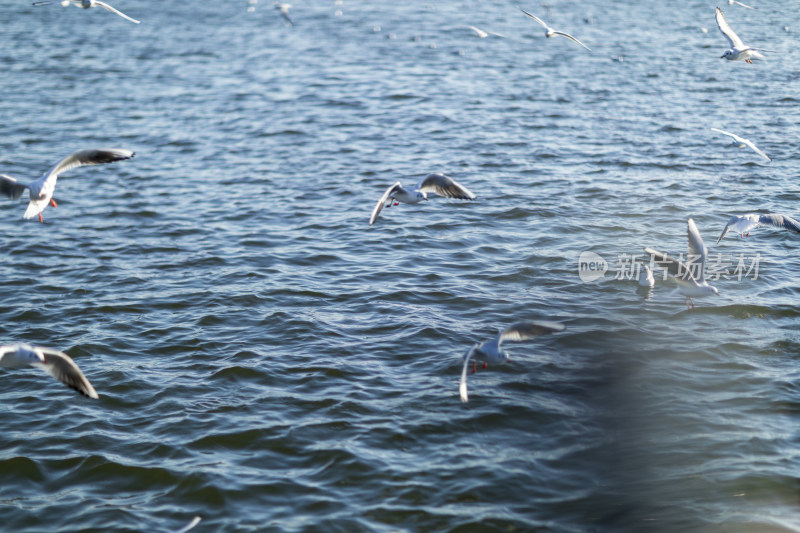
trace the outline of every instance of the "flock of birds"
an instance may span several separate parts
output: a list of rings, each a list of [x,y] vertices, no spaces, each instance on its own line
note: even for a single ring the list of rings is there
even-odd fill
[[[80,150],[62,159],[38,180],[24,184],[5,174],[0,174],[0,192],[15,201],[27,190],[30,202],[23,215],[24,219],[38,218],[43,223],[42,211],[49,206],[58,207],[53,197],[57,180],[60,174],[76,167],[104,164],[134,158],[134,152],[122,148]],[[708,253],[697,226],[690,217],[688,221],[688,263],[648,247],[644,250],[678,285],[673,293],[685,296],[687,308],[695,306],[693,298],[719,294],[717,288],[708,284],[705,275],[705,265]],[[98,398],[96,391],[71,358],[63,352],[24,344],[0,347],[0,366],[9,368],[32,366],[41,368],[66,385],[91,398]],[[522,341],[565,329],[562,324],[548,322],[521,322],[503,330],[497,337],[469,349],[464,356],[459,392],[462,401],[468,401],[467,378],[469,363],[473,361],[473,373],[477,370],[477,361],[496,364],[508,361],[508,353],[500,350],[502,341]],[[413,204],[428,200],[430,195],[473,201],[477,195],[445,174],[433,173],[424,178],[411,190],[404,188],[399,181],[387,188],[374,207],[369,220],[370,227],[376,222],[383,209],[403,203]],[[756,227],[769,226],[800,233],[800,222],[786,215],[749,213],[731,218],[716,244],[732,229],[743,237]],[[752,60],[764,59],[760,49],[747,46],[728,24],[721,9],[717,6],[715,13],[717,25],[731,47],[720,57],[734,61],[744,61],[752,64]],[[84,9],[101,7],[131,22],[141,23],[106,3],[96,0],[63,0],[60,4],[65,7],[71,4]],[[544,28],[546,38],[558,36],[568,39],[587,50],[592,50],[572,34],[552,29],[540,18],[517,6],[524,15],[534,20]],[[747,147],[768,161],[772,160],[750,140],[717,128],[711,130],[730,137],[737,146]],[[651,267],[641,263],[639,285],[653,287],[655,280]],[[289,14],[290,4],[273,2],[287,27],[295,25]],[[491,33],[469,25],[479,37],[484,38]],[[730,0],[728,4],[737,4],[746,8],[755,8]],[[33,5],[48,5],[52,1],[38,1]]]
[[[80,150],[62,159],[38,180],[24,184],[5,174],[0,175],[0,192],[15,201],[27,190],[30,202],[23,215],[24,219],[38,218],[43,223],[42,211],[49,206],[58,206],[53,197],[58,177],[64,172],[82,166],[104,164],[131,159],[135,155],[131,150],[113,148]],[[644,250],[678,284],[674,292],[685,297],[688,306],[694,307],[693,298],[718,294],[716,287],[709,285],[704,274],[707,249],[694,221],[690,218],[687,223],[688,249],[691,264],[648,247]],[[69,387],[90,398],[98,398],[97,392],[72,359],[61,351],[21,344],[0,347],[0,366],[8,368],[31,367],[41,368]],[[551,322],[533,321],[516,323],[500,332],[496,337],[471,347],[463,357],[459,394],[463,402],[468,402],[467,375],[471,361],[474,373],[478,362],[497,364],[509,361],[508,353],[500,350],[504,341],[523,341],[564,330],[564,325]],[[399,181],[387,188],[372,210],[369,221],[371,227],[384,209],[404,203],[413,204],[428,200],[430,195],[473,201],[477,196],[467,188],[446,175],[433,172],[411,189],[405,189]],[[749,213],[731,218],[720,235],[717,245],[731,229],[743,237],[756,227],[769,226],[800,233],[800,222],[786,215]],[[721,57],[733,61],[751,61],[763,59],[762,50],[745,45],[727,22],[721,9],[716,7],[715,14],[717,24],[730,46]],[[65,7],[71,4],[84,9],[100,7],[136,24],[141,23],[100,0],[63,0],[60,4]],[[591,52],[589,47],[569,33],[552,29],[541,18],[518,7],[523,14],[544,27],[546,38],[563,37]],[[769,162],[769,157],[751,141],[717,128],[711,128],[716,132],[731,137],[736,145],[749,148]],[[655,282],[651,267],[642,263],[639,285],[652,286]],[[274,6],[287,26],[295,25],[289,14],[290,4],[274,2]],[[469,26],[481,39],[496,34]],[[734,0],[729,0],[729,4],[754,9]],[[55,3],[50,1],[38,1],[33,5],[45,5]],[[200,518],[196,518],[190,526],[194,526]]]

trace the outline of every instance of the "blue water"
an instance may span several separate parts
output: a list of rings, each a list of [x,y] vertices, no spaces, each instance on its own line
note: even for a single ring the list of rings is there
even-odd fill
[[[729,216],[755,211],[799,215],[796,161],[800,129],[800,68],[794,50],[800,15],[792,6],[754,1],[758,10],[722,5],[731,25],[747,43],[775,51],[756,65],[719,59],[727,46],[708,3],[561,1],[522,6],[592,47],[592,54],[563,38],[544,39],[543,30],[508,2],[294,3],[290,28],[268,2],[159,2],[119,0],[111,4],[143,23],[137,26],[104,10],[5,2],[0,11],[0,171],[29,182],[72,151],[88,147],[123,147],[138,153],[133,160],[65,172],[42,224],[22,221],[26,200],[1,202],[0,343],[27,342],[62,349],[75,359],[101,396],[87,400],[36,370],[0,371],[0,530],[20,532],[175,531],[199,514],[198,531],[800,531],[800,370],[799,239],[791,233],[761,228],[742,240],[731,234],[714,245]],[[721,296],[697,300],[691,312],[663,279],[649,292],[616,275],[623,257],[650,245],[672,254],[686,253],[686,220],[694,218],[711,253],[758,261],[758,274],[715,281]],[[507,343],[512,361],[469,376],[470,403],[458,400],[459,360],[469,347],[517,320],[559,320],[567,331],[524,343]],[[432,171],[446,172],[478,195],[476,202],[443,199],[386,209],[373,227],[367,224],[376,199],[396,180],[411,185]],[[577,259],[584,250],[599,254],[611,266],[603,280],[582,283]],[[713,126],[748,137],[773,158],[769,164],[710,130]],[[479,40],[468,24],[504,35]]]

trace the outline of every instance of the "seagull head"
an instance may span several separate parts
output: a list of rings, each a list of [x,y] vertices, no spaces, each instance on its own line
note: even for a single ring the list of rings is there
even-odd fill
[[[417,198],[418,198],[422,200],[428,200],[427,193],[425,192],[417,191]]]
[[[736,51],[732,49],[729,49],[725,51],[725,53],[721,56],[720,57],[722,58],[731,59],[735,57],[736,55]]]
[[[704,287],[704,291],[709,295],[713,294],[715,295],[719,295],[718,289],[716,287],[709,285],[708,285]]]

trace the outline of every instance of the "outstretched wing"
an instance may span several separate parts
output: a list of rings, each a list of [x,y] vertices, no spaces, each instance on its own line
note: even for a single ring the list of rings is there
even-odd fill
[[[711,130],[728,136],[734,139],[736,142],[743,143],[745,142],[745,139],[743,139],[735,134],[716,128],[711,128]]]
[[[728,40],[731,48],[744,48],[745,46],[743,42],[735,32],[731,28],[728,24],[720,8],[718,6],[715,11],[716,15],[716,21],[720,30]]]
[[[785,215],[775,214],[765,214],[759,216],[759,223],[763,225],[768,225],[777,228],[787,229],[788,230],[795,233],[800,233],[800,222],[799,222],[791,217]]]
[[[431,173],[418,184],[417,189],[422,192],[429,193],[433,193],[445,197],[469,200],[473,200],[477,197],[471,191],[448,176],[440,173]]]
[[[42,367],[51,375],[62,383],[88,397],[95,399],[99,398],[94,388],[79,368],[69,356],[62,352],[46,348],[36,348],[41,351],[45,360],[45,364],[36,364]]]
[[[761,150],[751,141],[747,139],[744,139],[743,142],[750,148],[758,154],[765,158],[767,161],[771,161],[771,158]]]
[[[13,200],[18,200],[25,190],[29,189],[28,185],[21,184],[16,181],[16,179],[4,174],[0,174],[0,192]]]
[[[372,225],[378,217],[388,199],[393,195],[399,191],[403,187],[399,181],[393,185],[388,188],[376,204],[372,212],[370,219],[369,224]]]
[[[687,224],[687,230],[689,257],[690,263],[694,264],[698,262],[694,259],[699,258],[699,268],[695,269],[700,271],[694,276],[700,283],[704,283],[704,277],[705,265],[707,257],[707,250],[697,227],[693,220],[689,217]]]
[[[576,38],[564,32],[558,31],[553,31],[554,34],[557,35],[565,37],[571,40],[585,48],[586,50],[590,51],[592,50]]]
[[[515,341],[517,342],[535,338],[547,334],[562,331],[564,330],[564,325],[555,322],[543,321],[529,321],[525,322],[519,322],[511,325],[502,332],[498,340],[498,346],[504,341]]]
[[[533,19],[543,26],[544,28],[549,29],[547,25],[540,19],[534,15],[531,14],[521,8],[521,7],[517,6],[524,14]]]
[[[118,10],[107,4],[98,0],[95,0],[94,4],[104,8],[109,11],[118,15],[134,23],[139,24],[139,21],[128,16]]]
[[[472,355],[475,349],[475,345],[471,348],[470,348],[463,358],[463,364],[460,382],[459,387],[459,392],[461,401],[465,403],[468,401],[467,382],[468,367]]]

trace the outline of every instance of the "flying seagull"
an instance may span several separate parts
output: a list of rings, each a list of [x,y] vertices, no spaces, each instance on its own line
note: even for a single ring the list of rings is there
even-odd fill
[[[556,31],[549,27],[544,21],[522,9],[521,7],[517,6],[524,14],[533,19],[543,26],[545,29],[545,35],[547,39],[554,36],[562,36],[567,38],[571,40],[580,45],[589,51],[592,50],[580,41],[571,35],[564,32]]]
[[[742,236],[748,236],[751,229],[761,226],[771,226],[780,229],[786,229],[795,233],[800,233],[800,222],[786,215],[774,214],[762,214],[751,213],[740,216],[733,216],[728,222],[718,239],[717,245],[731,229]]]
[[[466,403],[468,399],[467,386],[467,376],[470,359],[473,359],[473,373],[477,367],[477,360],[484,361],[484,369],[488,363],[503,363],[509,360],[509,356],[507,352],[501,350],[501,346],[504,341],[513,341],[517,342],[532,339],[550,333],[562,331],[565,327],[560,323],[540,321],[532,321],[528,322],[518,322],[501,331],[497,336],[480,344],[475,344],[463,357],[463,364],[459,390],[461,401]]]
[[[477,196],[448,176],[440,173],[431,173],[410,191],[406,190],[399,181],[387,189],[376,204],[372,212],[369,223],[371,225],[376,221],[385,204],[387,208],[400,202],[414,204],[428,199],[428,194],[433,194],[445,197],[469,200],[474,200]]]
[[[705,265],[707,257],[707,250],[698,229],[693,220],[689,218],[687,223],[688,249],[688,264],[648,247],[643,250],[654,259],[655,263],[667,269],[668,273],[676,282],[678,286],[672,294],[680,294],[685,297],[688,309],[690,302],[692,308],[696,307],[692,298],[718,294],[717,288],[708,284],[705,279]]]
[[[281,15],[284,20],[284,23],[288,26],[295,26],[289,15],[289,9],[291,8],[291,4],[286,3],[274,2],[273,4],[275,8],[279,11]]]
[[[465,26],[470,29],[475,33],[477,37],[482,39],[488,37],[489,35],[493,35],[499,37],[504,37],[504,35],[492,32],[488,32],[474,26]]]
[[[66,7],[71,4],[81,8],[87,9],[99,6],[128,20],[138,25],[141,22],[128,16],[111,6],[110,5],[98,0],[63,0],[60,5]],[[41,1],[32,3],[36,6],[52,4],[52,1]]]
[[[116,161],[129,159],[136,155],[132,151],[124,149],[84,149],[76,152],[59,161],[49,172],[39,179],[28,184],[20,184],[13,178],[4,174],[0,174],[0,192],[14,200],[18,199],[28,189],[30,200],[27,209],[23,215],[23,219],[30,219],[38,215],[39,221],[44,222],[41,213],[49,204],[57,208],[57,204],[52,198],[58,177],[61,173],[76,167],[109,163]]]
[[[711,128],[711,130],[728,136],[734,140],[733,144],[734,144],[740,147],[748,147],[763,157],[768,161],[771,161],[771,158],[769,157],[752,142],[749,140],[738,136],[738,135],[715,128]]]
[[[748,9],[752,9],[755,10],[756,8],[750,6],[736,0],[728,0],[728,5],[737,5]]]
[[[67,386],[90,398],[97,399],[98,395],[91,384],[71,358],[63,352],[41,347],[36,347],[26,344],[0,346],[0,367],[19,368],[31,366],[42,368],[52,376]]]
[[[730,48],[720,57],[729,60],[743,60],[752,64],[752,59],[766,59],[757,49],[746,46],[741,39],[731,28],[728,24],[720,8],[718,6],[715,11],[716,15],[716,21],[720,30],[729,41]]]

